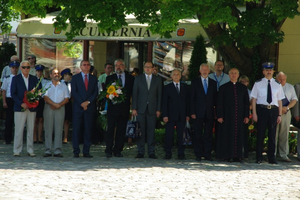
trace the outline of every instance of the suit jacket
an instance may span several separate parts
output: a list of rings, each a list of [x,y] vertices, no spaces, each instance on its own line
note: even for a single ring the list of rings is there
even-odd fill
[[[29,91],[33,89],[37,85],[38,81],[37,77],[30,75],[29,74],[28,83],[28,90],[26,88],[26,86],[23,78],[22,73],[13,77],[11,87],[11,95],[14,101],[14,110],[15,112],[19,112],[22,111],[23,107],[22,109],[21,105],[23,102],[24,104],[23,100],[25,91],[27,91]],[[36,108],[35,108],[28,109],[32,112],[36,112]],[[41,89],[41,85],[40,83],[38,89]]]
[[[207,93],[205,96],[204,88],[202,82],[201,77],[197,77],[199,78],[194,79],[191,84],[190,105],[190,114],[196,114],[196,118],[204,118],[206,117],[210,119],[214,119],[214,107],[216,106],[217,96],[217,84],[213,79],[209,78],[208,79],[208,86]]]
[[[71,96],[73,97],[74,101],[73,106],[73,110],[76,112],[80,111],[84,111],[82,107],[81,106],[82,103],[86,101],[90,101],[90,103],[87,108],[86,112],[96,112],[96,100],[98,92],[98,90],[97,81],[98,81],[96,76],[89,74],[88,86],[88,90],[86,91],[83,78],[81,73],[80,73],[78,74],[77,74],[72,77],[71,86],[72,90],[71,91]]]
[[[295,90],[297,98],[298,98],[298,100],[295,105],[292,109],[292,113],[293,117],[299,117],[300,115],[300,103],[299,105],[300,97],[300,83],[298,83],[294,85]]]
[[[179,95],[176,88],[173,82],[163,87],[164,88],[162,106],[162,117],[168,117],[170,122],[171,121],[185,121],[187,116],[189,116],[189,88],[186,84],[180,83],[180,90]]]
[[[125,84],[124,89],[126,94],[126,98],[124,102],[117,104],[114,105],[109,101],[107,109],[107,115],[110,116],[118,116],[129,117],[130,106],[130,102],[132,94],[134,79],[134,77],[126,72],[125,73]],[[113,82],[117,80],[118,80],[118,78],[117,74],[112,74],[114,75],[107,76],[106,79],[105,85],[111,84]]]
[[[160,77],[153,75],[152,74],[152,78],[149,90],[148,90],[145,73],[144,75],[144,73],[136,77],[134,83],[133,90],[132,109],[136,109],[138,113],[142,113],[141,114],[145,113],[147,107],[148,105],[148,110],[150,115],[155,115],[157,111],[161,111],[162,91],[162,81]]]

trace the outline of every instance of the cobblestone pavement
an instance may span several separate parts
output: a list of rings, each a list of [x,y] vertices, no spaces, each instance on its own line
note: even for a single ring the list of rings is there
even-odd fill
[[[254,163],[254,153],[251,153],[249,160],[242,163],[234,163],[214,161],[204,161],[198,162],[194,160],[192,149],[186,149],[187,160],[181,161],[174,158],[170,160],[163,160],[163,148],[157,147],[156,151],[159,159],[155,160],[146,157],[142,159],[135,159],[136,151],[136,145],[130,147],[126,146],[123,152],[124,158],[106,158],[104,152],[104,145],[95,145],[91,147],[92,158],[73,158],[72,147],[70,143],[63,146],[63,158],[50,157],[43,158],[44,144],[35,144],[34,149],[38,157],[28,157],[24,147],[21,157],[14,157],[12,151],[12,145],[5,145],[2,139],[0,143],[0,200],[29,199],[100,199],[218,199],[300,199],[300,166],[294,155],[290,156],[293,162],[289,163],[281,162],[277,165],[271,165],[266,162],[259,165]]]

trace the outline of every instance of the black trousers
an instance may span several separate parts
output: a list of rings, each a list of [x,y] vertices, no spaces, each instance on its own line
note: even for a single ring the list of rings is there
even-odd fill
[[[12,142],[13,138],[13,134],[14,118],[14,102],[12,98],[6,98],[6,102],[8,106],[8,108],[6,110],[5,130],[4,135],[5,142],[8,144]]]
[[[193,139],[194,152],[196,157],[198,158],[203,156],[203,154],[205,158],[211,158],[212,144],[212,132],[214,121],[214,119],[202,118],[196,118],[194,121],[194,129],[195,131]]]
[[[128,117],[118,116],[107,116],[108,123],[106,137],[106,148],[105,153],[112,153],[116,154],[121,152],[122,151],[124,146],[124,142]],[[116,127],[116,131],[115,133],[115,129]]]
[[[172,150],[174,138],[174,133],[175,129],[174,127],[176,126],[177,135],[178,147],[178,156],[184,156],[184,152],[183,137],[183,132],[186,121],[170,121],[166,124],[165,141],[164,149],[167,156],[172,156]]]
[[[279,111],[278,112],[278,107],[275,107],[271,109],[264,108],[257,105],[256,107],[258,120],[257,123],[257,141],[256,154],[256,158],[257,160],[261,160],[263,159],[262,154],[264,145],[264,141],[266,129],[268,126],[268,151],[267,153],[269,162],[275,160],[275,140],[277,124],[277,120]]]

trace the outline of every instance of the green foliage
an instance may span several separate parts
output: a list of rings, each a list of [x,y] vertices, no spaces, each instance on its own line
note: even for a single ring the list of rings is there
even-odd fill
[[[18,19],[18,17],[20,13],[14,9],[13,8],[10,3],[9,0],[1,0],[0,3],[0,11],[1,15],[0,22],[0,26],[2,34],[6,33],[10,33],[12,27],[9,23],[14,20]]]
[[[78,35],[80,30],[86,26],[86,23],[92,22],[97,23],[100,33],[108,32],[119,29],[123,26],[127,25],[125,18],[126,14],[133,14],[140,23],[147,23],[151,32],[166,37],[170,37],[170,33],[176,30],[179,20],[189,18],[197,18],[209,37],[210,42],[227,63],[232,62],[243,74],[248,75],[252,73],[255,66],[252,62],[254,55],[257,51],[261,62],[269,60],[269,51],[272,44],[283,41],[284,33],[280,31],[281,26],[286,18],[292,18],[298,14],[298,0],[271,0],[267,1],[255,0],[158,0],[84,0],[9,0],[10,4],[16,9],[23,12],[44,17],[46,14],[46,7],[62,8],[62,10],[56,18],[54,25],[61,30],[67,30],[70,23],[70,27],[66,35],[69,40]]]
[[[2,72],[2,68],[7,65],[10,61],[10,59],[12,55],[16,55],[15,46],[13,43],[11,43],[5,42],[7,43],[3,43],[1,47],[0,45],[0,67]]]
[[[202,35],[198,35],[200,36],[197,36],[192,53],[190,61],[189,70],[189,80],[192,80],[198,77],[199,69],[200,65],[207,62],[207,52],[205,46],[204,39]]]
[[[64,49],[63,55],[71,58],[76,58],[80,57],[81,54],[82,56],[83,49],[82,45],[80,43],[76,42],[57,42],[56,44],[59,50],[60,49]]]

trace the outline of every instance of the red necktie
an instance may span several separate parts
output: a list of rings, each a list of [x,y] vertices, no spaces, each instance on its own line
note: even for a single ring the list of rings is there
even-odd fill
[[[87,75],[85,75],[85,79],[84,82],[86,90],[88,90],[88,82]]]

